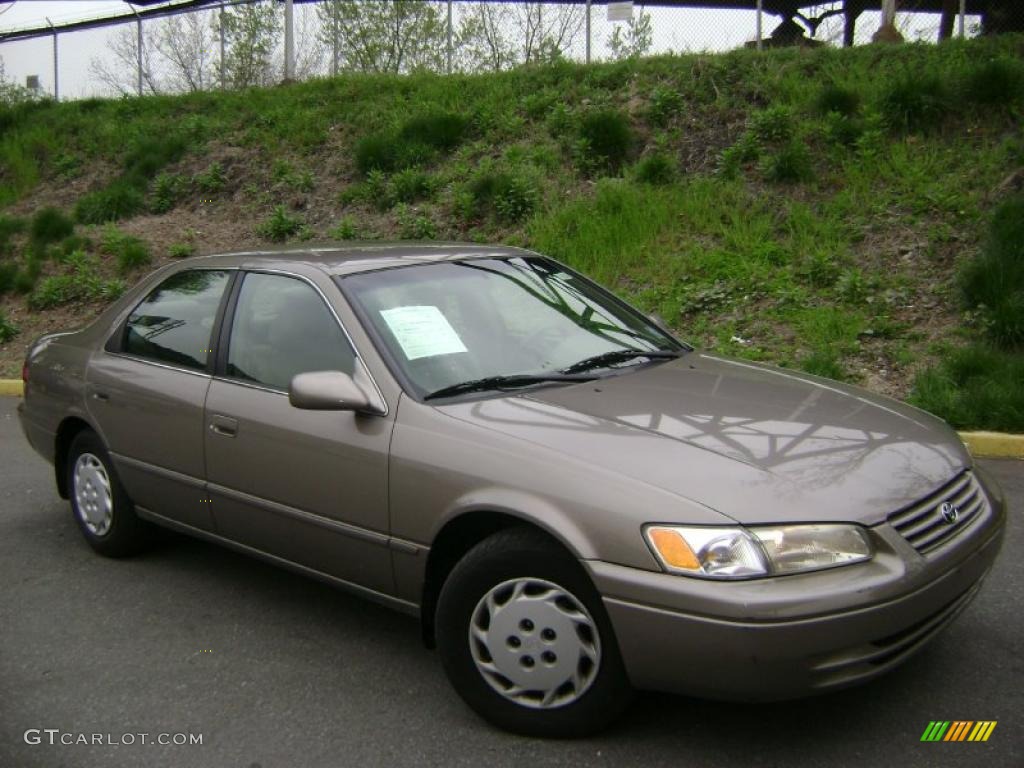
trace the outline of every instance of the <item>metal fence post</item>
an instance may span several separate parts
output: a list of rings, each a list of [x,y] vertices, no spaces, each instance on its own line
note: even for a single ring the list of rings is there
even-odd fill
[[[284,51],[285,57],[284,78],[287,83],[294,79],[295,60],[294,49],[293,6],[293,0],[285,0],[285,31],[285,40]]]
[[[219,16],[219,28],[220,60],[219,64],[220,74],[220,87],[225,90],[227,86],[226,78],[225,35],[225,7],[223,1],[220,5]]]
[[[58,34],[57,30],[48,17],[46,17],[47,24],[51,27],[53,37],[52,42],[53,64],[53,84],[54,100],[59,102],[59,70],[58,47]]]
[[[446,42],[446,71],[448,75],[452,74],[453,68],[453,0],[447,0]]]
[[[763,0],[757,0],[756,11],[756,49],[759,51],[763,50]]]
[[[143,96],[143,48],[144,42],[143,38],[142,19],[136,12],[137,30],[137,53],[138,87],[138,96]]]
[[[332,4],[331,9],[332,45],[332,75],[337,77],[339,66],[339,51],[338,28],[338,17],[339,9],[335,0],[331,0]]]
[[[586,33],[585,50],[585,63],[590,65],[591,61],[592,31],[592,18],[591,16],[592,4],[591,0],[586,0],[585,35]]]
[[[958,24],[959,30],[959,35],[961,39],[965,38],[966,34],[965,15],[966,17],[966,0],[960,0],[959,5]]]

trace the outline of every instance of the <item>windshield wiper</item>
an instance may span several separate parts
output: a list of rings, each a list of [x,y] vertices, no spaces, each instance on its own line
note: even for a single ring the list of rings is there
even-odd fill
[[[551,382],[580,382],[593,380],[598,377],[591,375],[574,375],[562,372],[547,374],[524,374],[491,376],[449,385],[425,395],[423,399],[428,400],[475,392],[527,386],[538,383]]]
[[[604,367],[618,363],[625,362],[642,357],[656,359],[672,359],[680,357],[684,351],[660,349],[654,350],[621,349],[606,352],[580,361],[560,370],[564,374],[572,374]]]

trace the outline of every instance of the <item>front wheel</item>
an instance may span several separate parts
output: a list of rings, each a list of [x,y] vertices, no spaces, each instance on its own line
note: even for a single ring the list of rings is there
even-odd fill
[[[446,673],[458,693],[478,714],[501,728],[526,735],[571,738],[595,732],[607,726],[629,703],[631,691],[605,610],[591,582],[579,564],[546,536],[528,529],[509,529],[495,534],[472,549],[453,569],[439,595],[436,626],[439,650]]]
[[[99,437],[93,431],[85,430],[75,436],[70,447],[67,466],[67,484],[72,511],[76,521],[86,540],[95,551],[109,557],[124,557],[147,549],[154,539],[154,527],[136,516],[131,500],[121,486],[108,453]]]

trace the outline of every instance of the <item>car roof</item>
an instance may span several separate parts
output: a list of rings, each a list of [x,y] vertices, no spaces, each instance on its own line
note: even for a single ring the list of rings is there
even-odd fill
[[[307,264],[336,275],[418,264],[481,258],[501,258],[535,255],[520,248],[449,242],[376,242],[370,241],[339,244],[307,244],[300,246],[273,247],[195,257],[185,261],[196,266],[249,268],[286,270],[297,264]]]

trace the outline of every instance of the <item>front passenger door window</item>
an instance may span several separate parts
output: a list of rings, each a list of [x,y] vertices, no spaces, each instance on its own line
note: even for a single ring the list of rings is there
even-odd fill
[[[315,289],[300,279],[274,274],[251,273],[246,275],[238,296],[229,342],[226,373],[229,377],[280,391],[287,391],[294,376],[303,372],[334,370],[352,374],[354,370],[354,353],[332,312]]]

